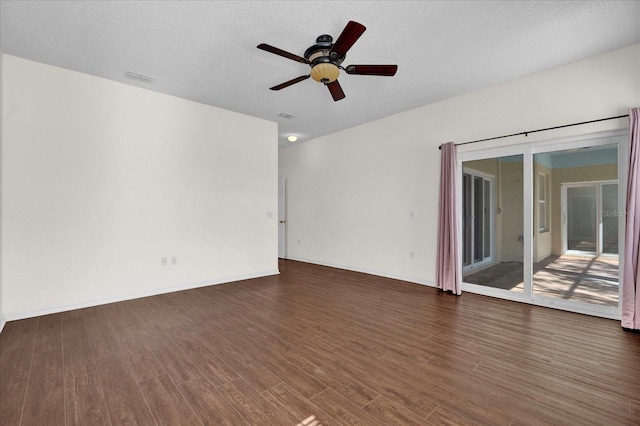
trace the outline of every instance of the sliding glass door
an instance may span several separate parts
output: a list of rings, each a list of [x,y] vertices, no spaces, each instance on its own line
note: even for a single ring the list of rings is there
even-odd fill
[[[620,182],[620,149],[626,147],[626,133],[622,131],[552,142],[465,153],[458,155],[462,168],[460,195],[462,207],[462,231],[461,246],[463,290],[613,318],[619,317],[619,236],[623,227],[621,211],[624,182]]]
[[[491,176],[481,174],[476,171],[469,170],[463,174],[463,264],[466,270],[475,268],[493,261],[494,234],[493,229],[493,209],[494,190],[493,180]]]

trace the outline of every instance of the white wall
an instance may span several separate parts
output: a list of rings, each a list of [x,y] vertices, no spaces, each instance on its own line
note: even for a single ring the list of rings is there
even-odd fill
[[[8,320],[77,307],[237,279],[277,273],[277,123],[267,121],[71,71],[3,55],[3,123],[2,253],[3,311]],[[161,257],[177,256],[177,265],[161,266]]]
[[[440,144],[449,141],[461,142],[625,114],[629,108],[640,106],[640,43],[629,47],[423,107],[280,150],[279,175],[287,178],[287,216],[288,223],[287,254],[289,258],[343,267],[433,285],[435,276]],[[627,118],[599,123],[460,147],[459,152],[501,145],[551,139],[629,126]]]

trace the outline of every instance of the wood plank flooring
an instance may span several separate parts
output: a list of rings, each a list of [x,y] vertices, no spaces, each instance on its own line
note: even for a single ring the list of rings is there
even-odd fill
[[[0,336],[0,425],[254,425],[258,426],[335,425],[640,425],[640,335],[622,331],[619,322],[468,294],[457,297],[425,286],[298,262],[280,260],[281,275],[173,293],[7,323]]]

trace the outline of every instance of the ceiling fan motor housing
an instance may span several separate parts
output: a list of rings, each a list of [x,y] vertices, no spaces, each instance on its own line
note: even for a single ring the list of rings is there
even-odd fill
[[[311,70],[310,74],[313,79],[319,82],[326,84],[333,82],[339,77],[340,71],[340,65],[345,57],[330,51],[333,46],[333,38],[329,35],[325,34],[320,36],[316,39],[316,43],[305,51],[304,56],[310,62]]]

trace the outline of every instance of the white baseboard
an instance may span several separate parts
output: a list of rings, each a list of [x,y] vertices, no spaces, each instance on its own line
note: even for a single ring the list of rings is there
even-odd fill
[[[229,277],[208,281],[199,282],[142,292],[134,293],[102,299],[89,301],[77,304],[53,307],[48,309],[26,312],[22,312],[5,314],[5,318],[2,321],[2,327],[6,321],[11,321],[35,317],[69,311],[123,301],[186,290],[214,285],[227,283],[280,274],[279,270],[272,270],[266,272],[239,276]]]
[[[363,273],[398,280],[432,287],[436,287],[435,282],[419,279],[414,277],[410,277],[387,273],[381,271],[371,270],[364,268],[358,268],[351,266],[344,265],[296,257],[288,257],[285,259],[308,263],[340,269]]]

